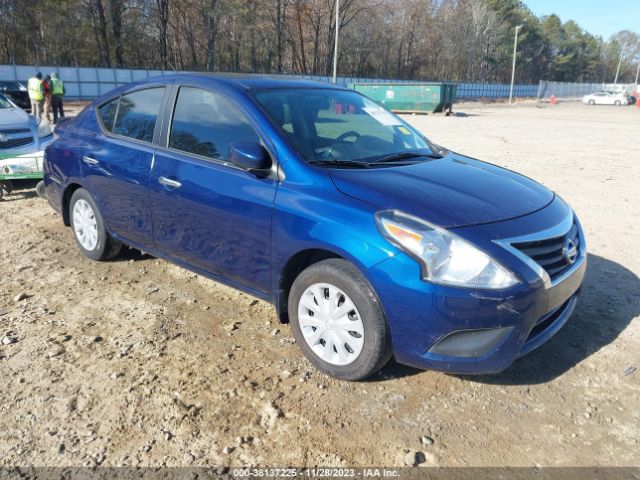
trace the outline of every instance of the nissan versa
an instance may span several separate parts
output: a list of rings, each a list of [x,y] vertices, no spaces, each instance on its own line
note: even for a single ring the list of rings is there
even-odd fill
[[[55,141],[46,149],[45,178],[47,199],[73,231],[79,250],[93,260],[106,260],[117,254],[122,245],[135,247],[274,303],[281,322],[289,322],[301,351],[321,370],[343,380],[363,379],[382,367],[393,355],[398,362],[412,366],[465,374],[499,372],[552,337],[567,321],[573,311],[587,263],[583,231],[572,209],[555,194],[525,176],[448,151],[434,144],[402,120],[355,91],[322,83],[252,77],[187,74],[170,75],[123,86],[96,100],[74,119],[57,126]]]

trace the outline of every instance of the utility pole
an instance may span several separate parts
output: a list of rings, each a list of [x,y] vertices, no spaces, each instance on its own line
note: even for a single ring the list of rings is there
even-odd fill
[[[622,47],[618,64],[614,81],[614,88],[616,85],[618,80],[619,72],[621,67],[621,63],[624,55],[624,52],[626,48],[626,42],[624,43]]]
[[[339,23],[339,1],[341,0],[336,0],[335,27],[335,44],[334,48],[333,71],[333,84],[337,83],[337,75],[338,53],[338,49]]]
[[[513,54],[512,72],[510,89],[509,98],[509,104],[512,104],[513,91],[514,85],[515,75],[516,59],[518,36],[519,31],[522,27],[522,25],[518,25],[515,29],[514,47]]]
[[[640,74],[640,55],[636,55],[636,58],[638,62],[638,66],[635,79],[635,91],[638,91],[638,82]],[[640,47],[640,42],[638,42],[637,47]],[[637,53],[637,48],[636,51]]]

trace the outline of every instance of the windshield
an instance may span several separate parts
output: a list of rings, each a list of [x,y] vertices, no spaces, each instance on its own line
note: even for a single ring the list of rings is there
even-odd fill
[[[412,153],[429,155],[435,153],[429,143],[419,134],[396,116],[357,92],[334,89],[278,89],[258,91],[254,96],[271,118],[285,133],[292,144],[303,156],[307,161],[335,163],[353,162],[372,163],[383,158],[398,154]]]
[[[0,95],[0,108],[4,108],[2,109],[9,108],[14,108],[14,107],[4,96]]]

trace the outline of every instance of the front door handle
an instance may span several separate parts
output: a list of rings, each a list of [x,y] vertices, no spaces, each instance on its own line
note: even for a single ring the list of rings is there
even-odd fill
[[[83,162],[89,165],[95,165],[99,163],[99,161],[91,157],[87,156],[83,156],[82,159]]]
[[[160,184],[161,184],[168,187],[175,188],[179,188],[182,186],[181,182],[165,177],[161,176],[158,180]]]

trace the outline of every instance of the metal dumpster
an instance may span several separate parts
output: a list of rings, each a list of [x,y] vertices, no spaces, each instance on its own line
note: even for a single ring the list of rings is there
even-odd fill
[[[453,104],[456,98],[456,84],[450,83],[404,83],[400,84],[392,83],[352,83],[350,87],[375,101],[390,111],[406,113],[431,113],[440,112],[451,113]]]

